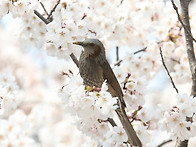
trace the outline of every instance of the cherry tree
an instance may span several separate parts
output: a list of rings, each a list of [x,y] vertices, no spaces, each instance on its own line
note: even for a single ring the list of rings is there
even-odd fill
[[[83,81],[79,74],[78,61],[82,49],[72,43],[76,41],[82,41],[88,38],[96,38],[102,41],[106,49],[106,54],[113,70],[121,86],[127,106],[126,113],[136,133],[144,147],[167,146],[176,146],[180,147],[195,146],[194,139],[196,135],[196,119],[195,115],[196,109],[196,73],[195,69],[196,63],[194,50],[196,29],[194,25],[196,18],[195,1],[187,0],[174,1],[154,0],[55,0],[48,1],[44,0],[0,0],[0,7],[0,107],[0,146],[26,146],[30,147],[53,146],[102,146],[106,147],[119,146],[133,146],[125,131],[125,127],[119,120],[115,111],[117,107],[117,98],[112,97],[108,90],[108,85],[104,82],[101,88],[97,90],[93,87],[83,86]],[[107,118],[114,118],[112,122]]]

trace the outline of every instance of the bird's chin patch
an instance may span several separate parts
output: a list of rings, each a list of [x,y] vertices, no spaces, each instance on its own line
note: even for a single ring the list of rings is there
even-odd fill
[[[94,50],[91,48],[84,48],[84,52],[89,56],[90,56],[94,54]]]

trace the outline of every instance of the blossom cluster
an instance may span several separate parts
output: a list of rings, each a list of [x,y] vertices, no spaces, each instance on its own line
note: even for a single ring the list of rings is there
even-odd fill
[[[21,42],[21,47],[25,47],[31,45],[35,46],[40,48],[42,46],[45,39],[44,38],[46,31],[45,24],[41,21],[34,15],[34,10],[38,8],[39,1],[23,0],[18,0],[14,1],[10,0],[2,0],[0,3],[1,10],[0,11],[0,18],[7,14],[11,14],[14,19],[15,17],[15,20],[14,20],[17,25],[11,26],[13,30],[19,30],[21,31],[15,32],[20,40],[17,40]]]
[[[70,59],[70,54],[73,53],[78,57],[81,52],[80,48],[71,43],[75,41],[81,41],[87,38],[97,38],[102,41],[106,49],[106,55],[113,48],[119,46],[119,52],[125,52],[123,47],[128,47],[126,55],[120,58],[118,66],[112,67],[124,93],[124,98],[127,104],[126,111],[136,131],[144,146],[155,146],[152,141],[158,140],[155,135],[152,140],[149,138],[158,132],[167,130],[172,139],[180,138],[181,140],[188,139],[195,136],[196,129],[195,120],[195,99],[187,95],[189,94],[173,96],[167,86],[163,85],[160,91],[149,89],[152,80],[156,79],[159,74],[163,71],[159,49],[162,49],[165,62],[177,87],[184,86],[183,92],[189,92],[190,88],[185,85],[191,85],[191,80],[183,28],[180,23],[170,1],[160,0],[147,0],[143,1],[133,0],[126,1],[120,0],[61,0],[52,14],[52,21],[47,25],[35,14],[35,10],[46,19],[58,1],[56,0],[51,1],[43,0],[34,1],[28,0],[0,0],[0,18],[4,18],[7,14],[13,18],[12,25],[6,26],[4,32],[0,23],[0,100],[1,117],[0,136],[0,146],[77,146],[81,145],[86,146],[126,146],[127,137],[115,113],[117,98],[113,98],[107,91],[107,85],[105,81],[100,89],[95,89],[92,87],[86,87],[82,84],[82,80]],[[36,57],[32,59],[26,52],[32,52],[31,49],[23,50],[26,46],[36,47],[43,50],[47,55],[57,57],[58,62],[50,58],[40,51],[36,53]],[[196,3],[192,1],[190,9],[190,19],[192,32],[194,37],[196,30],[194,26],[196,20],[194,7]],[[166,98],[177,99],[177,104],[168,109],[165,105],[161,104],[161,97]],[[108,122],[108,118],[113,118],[118,126],[114,127]],[[60,90],[59,94],[63,101],[63,104],[57,95],[57,89],[64,85]],[[149,97],[152,97],[152,92],[157,99],[151,102]],[[58,72],[59,66],[63,72],[62,76]],[[65,74],[68,69],[70,74]],[[45,6],[43,7],[40,2]],[[139,50],[139,52],[133,52]]]
[[[186,140],[196,135],[195,133],[196,125],[195,115],[196,107],[196,99],[191,96],[188,96],[188,94],[181,94],[183,95],[177,94],[176,99],[177,97],[177,104],[171,108],[167,109],[163,112],[163,118],[160,122],[161,125],[160,126],[162,130],[166,130],[169,134],[170,133],[172,139],[174,139],[174,140],[178,138],[181,140]]]
[[[60,77],[58,72],[57,63],[62,68],[58,61],[53,60],[49,62],[49,58],[42,53],[38,51],[35,59],[29,54],[24,53],[24,51],[19,48],[17,40],[9,31],[3,30],[0,26],[0,56],[1,60],[0,67],[0,107],[0,124],[1,122],[0,131],[0,146],[4,147],[5,146],[35,147],[46,146],[77,146],[84,144],[88,141],[92,141],[81,134],[72,123],[71,116],[63,111],[63,107],[61,102],[57,95],[57,91],[55,91],[53,86],[50,91],[48,90],[51,85],[55,85],[59,82],[58,78]],[[44,59],[45,63],[37,62]],[[57,72],[50,72],[55,70]],[[78,142],[75,142],[76,138]]]
[[[15,77],[9,73],[0,73],[0,104],[1,114],[3,114],[5,118],[6,115],[10,115],[10,114],[13,110],[17,109],[17,108],[21,103],[23,99],[21,94],[21,97],[20,95],[19,86],[17,84],[15,80]]]
[[[75,116],[76,121],[77,119],[77,127],[85,134],[93,139],[99,144],[105,146],[117,146],[121,144],[123,144],[123,142],[127,142],[127,137],[125,132],[122,127],[118,126],[112,127],[112,123],[111,125],[108,120],[110,118],[114,118],[116,117],[115,110],[117,107],[117,99],[112,97],[110,93],[106,91],[108,88],[106,83],[104,82],[100,90],[92,87],[85,87],[82,83],[82,79],[78,76],[72,75],[72,76],[68,78],[68,83],[64,86],[62,88],[59,93],[65,103],[64,104],[68,107],[70,112],[72,112]],[[72,87],[74,88],[69,88]]]

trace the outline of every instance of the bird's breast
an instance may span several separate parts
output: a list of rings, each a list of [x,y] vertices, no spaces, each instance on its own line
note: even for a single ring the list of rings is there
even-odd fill
[[[84,85],[93,87],[94,86],[100,88],[101,88],[103,81],[104,83],[103,75],[103,71],[100,65],[98,64],[100,63],[96,63],[92,58],[86,58],[81,55],[79,62],[79,70],[80,74],[83,79],[83,81]]]

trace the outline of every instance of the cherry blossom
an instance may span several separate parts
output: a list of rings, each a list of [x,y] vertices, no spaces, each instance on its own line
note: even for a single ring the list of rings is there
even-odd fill
[[[110,54],[115,48],[119,47],[120,60],[112,63],[108,60],[121,86],[126,104],[126,112],[144,147],[157,146],[164,141],[164,135],[176,142],[177,138],[183,140],[192,138],[196,136],[195,98],[190,95],[191,75],[188,57],[186,53],[186,41],[184,37],[184,30],[179,21],[170,1],[160,0],[131,0],[127,1],[119,0],[61,0],[57,6],[57,0],[48,1],[42,0],[33,1],[29,0],[0,0],[0,7],[0,101],[0,146],[26,146],[30,147],[53,146],[103,146],[107,147],[118,146],[129,146],[129,141],[115,111],[117,107],[117,97],[111,97],[106,80],[100,88],[84,86],[78,69],[71,59],[70,54],[74,54],[78,60],[83,48],[71,44],[75,41],[82,41],[88,38],[96,38],[102,41],[106,49],[106,54],[109,59],[115,59],[115,54]],[[190,17],[191,31],[194,37],[196,30],[194,25],[196,20],[195,9],[196,2],[192,1],[190,9]],[[176,94],[166,73],[160,57],[160,48],[162,51],[165,63],[179,92]],[[35,12],[39,12],[45,19],[51,17],[51,22],[45,24]],[[112,118],[118,126],[113,126],[107,119]],[[180,5],[176,2],[180,12]],[[56,6],[55,10],[51,11]]]

